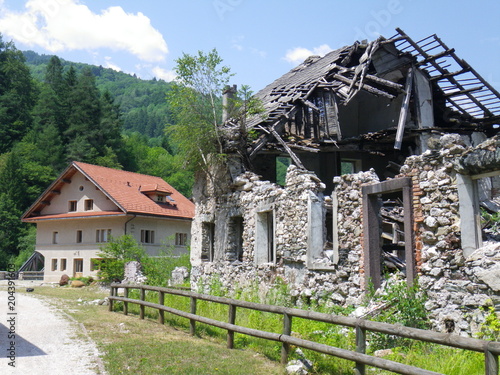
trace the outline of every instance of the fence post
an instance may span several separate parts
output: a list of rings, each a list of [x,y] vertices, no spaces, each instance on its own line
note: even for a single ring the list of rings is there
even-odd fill
[[[229,305],[228,318],[228,323],[231,324],[235,324],[236,310],[236,306],[231,304]],[[227,348],[232,349],[234,348],[234,331],[230,330],[228,330],[227,335]]]
[[[283,317],[283,330],[282,334],[285,335],[290,336],[291,334],[292,320],[292,316],[284,312]],[[288,360],[288,357],[290,349],[290,345],[287,343],[282,343],[281,356],[281,362],[282,364],[286,364]]]
[[[190,297],[190,310],[191,314],[196,314],[196,305],[197,299],[194,297]],[[194,336],[195,335],[195,331],[196,321],[192,319],[190,319],[190,334]]]
[[[140,299],[141,301],[145,301],[145,290],[142,285],[141,287],[140,285]],[[141,304],[140,307],[140,319],[144,319],[145,311],[145,306]]]
[[[124,301],[124,310],[123,308],[124,315],[127,315],[128,313],[128,302]],[[127,298],[128,298],[129,290],[126,286],[124,289],[124,297]]]
[[[164,292],[159,290],[158,303],[163,306],[164,304]],[[159,310],[159,318],[158,316],[159,322],[160,324],[164,324],[164,310]]]
[[[113,310],[113,302],[115,302],[111,299],[109,299],[108,311],[112,312]],[[110,289],[110,297],[112,297],[116,295],[115,291],[116,289],[115,287],[111,286]]]
[[[498,375],[499,370],[499,366],[498,355],[495,354],[491,352],[488,348],[489,344],[488,344],[485,350],[485,375]]]
[[[366,329],[361,327],[357,324],[356,325],[355,331],[356,333],[356,352],[360,353],[365,354],[366,350]],[[356,362],[355,370],[355,374],[358,375],[365,375],[365,365],[362,363]]]

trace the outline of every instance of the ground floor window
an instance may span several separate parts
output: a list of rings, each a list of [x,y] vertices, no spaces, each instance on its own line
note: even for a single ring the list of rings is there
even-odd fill
[[[51,264],[51,271],[57,271],[58,267],[58,259],[52,259]]]
[[[155,234],[153,230],[141,230],[141,243],[153,244],[155,240],[154,236]]]
[[[61,271],[66,271],[67,265],[67,259],[63,258],[62,260],[61,258]]]
[[[176,233],[175,238],[175,245],[178,246],[186,246],[187,244],[187,233]]]
[[[82,277],[83,275],[83,259],[77,258],[79,259],[74,259],[73,269],[74,277]]]

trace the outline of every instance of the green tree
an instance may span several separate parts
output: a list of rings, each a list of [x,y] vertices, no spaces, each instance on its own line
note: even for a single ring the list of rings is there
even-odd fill
[[[15,142],[20,140],[28,131],[32,125],[31,112],[36,100],[36,90],[28,68],[25,64],[24,56],[15,47],[11,42],[7,43],[3,42],[2,38],[0,33],[0,154],[9,151]]]
[[[101,247],[101,252],[97,255],[103,259],[96,261],[99,268],[98,277],[105,282],[115,282],[123,280],[124,276],[124,267],[127,262],[134,261],[143,262],[148,257],[143,247],[140,246],[132,235],[124,235],[119,237],[110,239],[108,243]]]
[[[221,139],[220,128],[222,120],[222,100],[221,95],[224,88],[232,75],[229,68],[221,65],[223,60],[215,49],[206,54],[200,50],[196,56],[185,54],[177,60],[175,70],[178,78],[168,96],[176,122],[176,124],[169,127],[169,132],[183,157],[194,170],[202,170],[208,173],[209,160],[215,156],[223,153],[223,145]]]

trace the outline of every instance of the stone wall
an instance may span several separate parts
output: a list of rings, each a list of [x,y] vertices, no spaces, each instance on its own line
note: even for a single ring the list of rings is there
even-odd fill
[[[442,136],[437,140],[433,150],[427,151],[421,155],[409,157],[401,170],[401,176],[412,176],[414,187],[415,237],[418,275],[420,286],[428,292],[429,300],[426,306],[435,327],[440,331],[467,335],[478,330],[480,323],[484,321],[484,313],[481,307],[490,305],[492,300],[497,300],[498,292],[477,275],[490,274],[489,268],[498,261],[498,244],[479,250],[467,258],[461,249],[459,199],[457,188],[457,174],[456,167],[472,149],[466,146],[467,140],[455,134]]]
[[[331,197],[323,197],[324,184],[314,173],[302,171],[292,165],[287,172],[286,183],[283,187],[267,181],[250,172],[241,173],[216,194],[199,178],[197,183],[205,186],[195,188],[196,217],[193,223],[191,260],[193,265],[191,276],[192,287],[208,293],[214,282],[229,293],[253,285],[257,285],[262,296],[276,283],[286,283],[296,303],[315,301],[327,305],[359,306],[365,287],[363,248],[362,185],[380,182],[374,171],[334,177],[335,188]],[[498,140],[490,140],[476,148],[470,148],[471,138],[454,135],[430,138],[430,149],[421,155],[409,157],[397,177],[411,177],[413,185],[414,235],[416,269],[420,286],[426,290],[429,298],[426,306],[436,330],[466,335],[476,331],[485,317],[481,307],[500,303],[500,284],[496,281],[500,275],[500,246],[493,243],[465,258],[461,247],[459,197],[457,187],[457,173],[464,171],[464,161],[479,155],[485,155],[479,163],[483,172],[488,170],[488,161],[492,154],[498,154]],[[259,243],[258,229],[261,212],[273,212],[275,255],[271,262],[260,262],[256,253]],[[326,246],[326,223],[319,232],[311,226],[312,217],[324,217],[328,206],[333,208],[335,226],[333,248]],[[204,223],[212,223],[214,230],[214,261],[202,261],[203,246]],[[235,233],[242,233],[241,256],[236,255],[239,241]],[[229,181],[230,171],[222,171],[221,181]],[[496,159],[490,163],[490,168],[496,169]],[[241,232],[236,228],[239,221],[243,225]]]

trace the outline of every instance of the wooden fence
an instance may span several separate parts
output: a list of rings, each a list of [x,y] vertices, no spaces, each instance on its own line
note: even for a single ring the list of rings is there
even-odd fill
[[[128,304],[132,303],[140,305],[140,318],[144,320],[145,307],[159,310],[159,324],[164,324],[164,312],[190,319],[190,334],[195,335],[196,322],[200,322],[227,330],[227,348],[234,348],[234,332],[283,343],[282,344],[281,359],[282,364],[287,362],[291,344],[296,346],[345,359],[355,362],[355,375],[365,375],[367,365],[401,374],[416,375],[435,375],[439,373],[426,370],[365,354],[366,332],[375,332],[468,350],[484,353],[485,359],[485,375],[498,375],[499,366],[498,357],[500,353],[500,342],[495,342],[401,326],[355,318],[284,307],[255,303],[196,293],[189,291],[169,288],[141,285],[119,284],[111,284],[109,310],[113,311],[113,301],[123,301],[123,313],[128,315]],[[354,328],[356,335],[356,351],[338,348],[291,336],[293,317],[301,318]],[[283,315],[283,326],[282,333],[273,333],[235,325],[237,307]],[[228,323],[196,315],[197,300],[201,300],[228,305]],[[190,312],[181,311],[164,305],[164,299],[165,293],[190,298]],[[146,302],[146,291],[153,291],[158,293],[158,303]],[[129,289],[138,289],[140,293],[140,300],[129,298]],[[118,288],[124,288],[124,297],[118,296]]]

